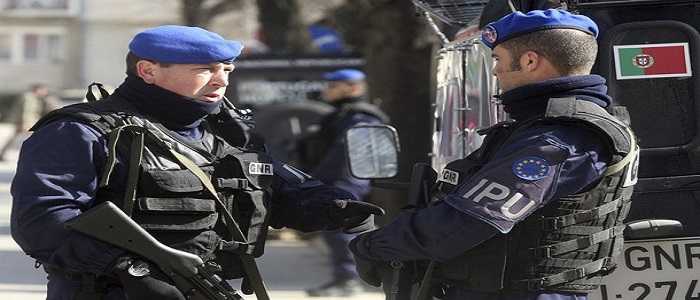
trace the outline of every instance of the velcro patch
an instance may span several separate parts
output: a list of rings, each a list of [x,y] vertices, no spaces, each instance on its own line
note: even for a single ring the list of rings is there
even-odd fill
[[[443,170],[438,180],[439,181],[445,182],[453,185],[457,185],[459,181],[459,173],[448,169],[443,169]]]
[[[273,165],[269,163],[263,163],[251,162],[249,165],[249,172],[250,174],[259,175],[273,175]]]

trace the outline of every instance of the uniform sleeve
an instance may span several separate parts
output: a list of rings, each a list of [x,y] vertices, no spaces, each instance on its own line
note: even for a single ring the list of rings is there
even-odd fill
[[[508,233],[514,226],[553,199],[584,190],[601,177],[606,165],[600,154],[604,150],[596,137],[579,133],[576,139],[561,138],[573,134],[568,131],[556,131],[531,137],[517,139],[498,152],[492,160],[435,205],[416,212],[403,214],[390,224],[367,235],[366,249],[361,249],[367,256],[382,260],[398,259],[403,260],[433,259],[443,261],[455,257],[496,235]]]
[[[335,204],[332,200],[343,199],[357,200],[352,194],[340,188],[324,184],[320,181],[289,165],[275,161],[273,165],[274,173],[272,188],[272,209],[270,223],[272,227],[278,228],[287,227],[306,232],[337,229],[341,226],[331,219],[330,208]]]
[[[11,223],[13,237],[25,252],[42,262],[76,271],[92,272],[99,274],[118,256],[124,253],[123,250],[64,228],[65,222],[80,215],[84,211],[93,206],[97,187],[97,173],[105,158],[105,147],[94,130],[83,124],[67,121],[59,121],[47,125],[36,132],[22,145],[16,173],[12,183],[11,192],[13,199]]]
[[[337,133],[333,142],[318,165],[312,172],[313,176],[325,183],[332,185],[347,191],[353,194],[355,198],[360,199],[364,198],[370,192],[370,181],[353,177],[350,172],[346,154],[344,134],[350,128],[361,123],[372,124],[380,124],[380,120],[373,116],[362,113],[355,113],[345,120],[338,127]]]

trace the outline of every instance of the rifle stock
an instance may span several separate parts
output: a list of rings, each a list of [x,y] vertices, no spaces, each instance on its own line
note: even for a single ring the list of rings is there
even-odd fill
[[[115,205],[108,201],[83,213],[78,217],[66,223],[66,228],[79,232],[137,254],[153,262],[172,279],[180,291],[189,299],[228,300],[241,299],[224,281],[212,272],[212,266],[204,265],[199,257],[193,254],[175,249],[161,243],[140,226]]]

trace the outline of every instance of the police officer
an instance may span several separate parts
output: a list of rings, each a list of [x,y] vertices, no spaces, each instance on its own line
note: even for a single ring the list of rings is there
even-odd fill
[[[362,231],[372,227],[371,214],[383,213],[379,207],[355,200],[352,194],[327,185],[287,165],[274,160],[265,154],[264,147],[249,131],[250,121],[223,98],[234,59],[241,53],[242,45],[201,28],[167,25],[144,30],[132,39],[127,57],[127,78],[108,99],[74,105],[52,112],[33,127],[34,133],[23,145],[13,184],[12,235],[25,252],[42,264],[48,273],[48,299],[186,299],[169,278],[146,258],[66,229],[63,224],[102,202],[112,201],[158,240],[170,247],[197,255],[202,262],[214,261],[224,268],[218,274],[225,279],[245,277],[244,291],[257,288],[248,284],[251,275],[241,264],[240,255],[261,256],[268,226],[293,228],[304,231],[344,229],[351,232]],[[248,240],[244,242],[229,239],[231,223],[221,218],[229,212]],[[225,204],[216,206],[214,193]]]
[[[623,220],[627,214],[636,177],[637,146],[630,128],[605,110],[614,111],[603,77],[588,74],[596,59],[598,26],[589,18],[559,10],[551,9],[512,13],[485,27],[482,34],[482,43],[491,48],[495,64],[493,71],[502,90],[499,99],[513,120],[495,125],[485,130],[486,138],[481,147],[466,158],[451,162],[440,174],[431,206],[413,213],[405,213],[383,228],[359,236],[350,243],[358,262],[358,269],[363,279],[377,286],[381,281],[382,262],[395,261],[409,265],[411,261],[430,260],[437,262],[432,278],[443,299],[586,299],[586,293],[598,287],[601,275],[615,268],[613,258],[622,248]]]
[[[354,69],[342,69],[324,74],[324,79],[328,81],[327,88],[322,91],[322,99],[333,106],[335,110],[323,119],[320,124],[320,130],[311,138],[306,140],[304,153],[307,157],[306,162],[314,166],[312,175],[325,183],[335,186],[351,193],[358,199],[366,198],[370,190],[369,181],[357,179],[351,176],[348,167],[345,151],[344,135],[349,128],[361,123],[376,124],[387,122],[388,118],[379,108],[367,102],[365,76],[364,72]],[[322,232],[322,238],[328,246],[331,263],[333,268],[332,279],[328,282],[318,287],[307,290],[307,294],[313,297],[349,296],[364,290],[357,274],[354,260],[348,248],[348,244],[355,235],[337,231]]]

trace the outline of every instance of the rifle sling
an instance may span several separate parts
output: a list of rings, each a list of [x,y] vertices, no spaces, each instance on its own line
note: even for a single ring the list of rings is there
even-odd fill
[[[140,173],[140,166],[142,161],[144,146],[144,134],[139,130],[132,130],[133,134],[132,136],[133,140],[130,146],[130,156],[129,160],[127,182],[122,209],[127,215],[131,217],[133,213],[134,204],[136,200],[137,186]]]

